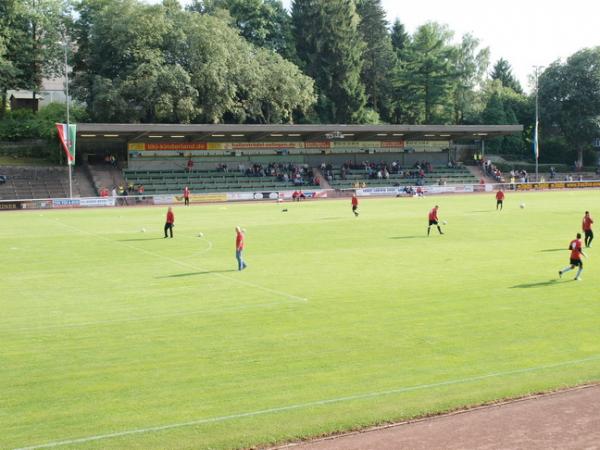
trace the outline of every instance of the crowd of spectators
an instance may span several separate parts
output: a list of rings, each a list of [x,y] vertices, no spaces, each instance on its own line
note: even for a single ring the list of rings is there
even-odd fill
[[[488,159],[481,161],[482,166],[482,170],[483,170],[485,174],[493,178],[498,182],[503,183],[506,181],[500,169],[496,166]]]
[[[340,180],[346,180],[348,175],[351,170],[363,170],[367,179],[390,179],[390,175],[398,175],[394,178],[416,179],[416,185],[423,185],[425,176],[432,171],[431,163],[427,161],[418,161],[410,168],[403,168],[398,160],[390,163],[382,161],[378,163],[367,161],[358,164],[351,161],[348,161],[342,164],[340,171]],[[328,181],[334,181],[334,176],[333,171],[330,164],[321,163],[321,169]]]
[[[307,164],[281,163],[268,163],[270,164],[252,163],[247,167],[242,162],[238,166],[239,173],[249,177],[275,177],[279,182],[291,183],[296,186],[311,185],[319,185],[319,179],[315,176],[312,168]]]

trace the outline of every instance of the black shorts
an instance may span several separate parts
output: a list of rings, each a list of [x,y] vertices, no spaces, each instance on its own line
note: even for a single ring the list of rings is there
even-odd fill
[[[502,205],[503,204],[503,200],[497,200],[497,205]]]
[[[571,257],[570,261],[570,265],[574,266],[583,267],[583,263],[582,263],[581,259],[572,259]]]
[[[584,230],[585,235],[586,239],[588,237],[593,238],[593,231],[591,230]]]
[[[352,207],[352,211],[356,211],[356,210],[358,206],[357,205],[353,205]]]
[[[434,225],[438,225],[438,221],[434,220],[429,220],[429,226]]]

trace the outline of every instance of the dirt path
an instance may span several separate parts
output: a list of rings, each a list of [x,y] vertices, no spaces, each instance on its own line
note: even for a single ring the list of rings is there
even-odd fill
[[[409,449],[413,450],[430,449],[523,449],[531,450],[572,449],[600,450],[600,384],[524,399],[421,420],[416,422],[399,424],[298,444],[291,444],[283,448],[323,450]]]

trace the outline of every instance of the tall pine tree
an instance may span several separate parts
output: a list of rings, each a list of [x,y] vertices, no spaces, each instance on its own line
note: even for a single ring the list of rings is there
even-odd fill
[[[354,0],[295,0],[292,6],[292,19],[297,53],[304,71],[316,81],[318,99],[316,109],[320,122],[347,123],[364,123],[367,119],[365,90],[361,80],[362,58],[365,45],[358,28],[360,23]]]
[[[393,49],[387,21],[385,17],[385,12],[381,4],[381,0],[357,0],[357,10],[361,20],[359,28],[363,39],[366,44],[363,56],[362,80],[365,87],[367,98],[367,106],[373,109],[384,120],[389,121],[391,105],[391,94],[392,88],[390,75],[396,63],[397,59]]]

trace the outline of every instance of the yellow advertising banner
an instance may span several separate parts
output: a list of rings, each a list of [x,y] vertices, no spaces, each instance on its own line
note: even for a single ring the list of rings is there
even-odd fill
[[[219,193],[199,194],[195,194],[191,193],[189,197],[191,203],[204,203],[219,202],[223,202],[227,201],[227,193]],[[183,195],[178,195],[174,196],[176,203],[184,203]]]
[[[405,142],[405,147],[414,149],[420,152],[438,152],[444,149],[447,149],[450,145],[450,141],[439,141],[431,140],[433,141],[423,140],[413,140]]]

